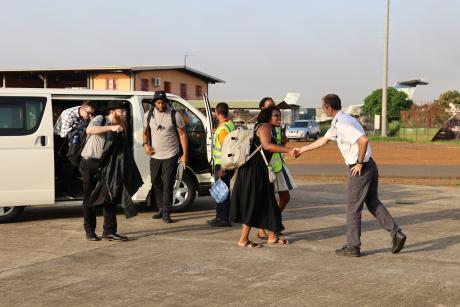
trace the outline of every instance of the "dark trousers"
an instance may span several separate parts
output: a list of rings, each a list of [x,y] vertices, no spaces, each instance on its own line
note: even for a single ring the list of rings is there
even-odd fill
[[[229,222],[230,199],[230,198],[230,192],[226,200],[222,203],[217,203],[216,206],[216,218],[220,219],[220,220],[225,222]],[[225,175],[221,177],[219,177],[219,173],[221,169],[221,165],[216,165],[214,168],[214,178],[216,182],[219,178],[227,185],[230,191],[230,182],[235,172],[234,170],[227,170],[225,171]]]
[[[174,155],[176,156],[166,159],[158,159],[150,158],[150,165],[152,189],[155,198],[155,202],[158,209],[165,216],[169,215],[171,211],[173,200],[173,191],[178,164],[179,155]]]
[[[400,230],[392,217],[386,208],[381,202],[378,197],[378,179],[379,175],[376,163],[371,159],[370,161],[364,164],[360,176],[352,176],[350,171],[347,184],[348,199],[347,214],[347,245],[360,247],[361,243],[360,241],[361,231],[361,217],[364,203],[371,214],[377,219],[384,229],[388,231],[393,235]]]
[[[84,228],[87,234],[91,234],[95,232],[96,226],[96,213],[97,207],[88,206],[91,194],[96,185],[97,181],[96,175],[98,174],[99,160],[95,159],[82,159],[79,167],[82,175],[83,185],[83,191],[84,195],[83,206]],[[117,232],[117,225],[116,212],[117,208],[116,204],[103,204],[103,214],[104,218],[103,231],[103,235],[109,235]]]

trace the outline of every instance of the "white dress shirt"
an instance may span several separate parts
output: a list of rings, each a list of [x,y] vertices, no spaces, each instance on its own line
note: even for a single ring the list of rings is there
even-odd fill
[[[337,142],[340,151],[347,165],[351,165],[356,163],[358,158],[359,147],[357,142],[360,137],[365,135],[365,131],[357,120],[353,117],[341,111],[339,111],[332,120],[331,126],[324,136],[328,139]],[[371,146],[368,143],[365,157],[363,162],[368,162],[372,154]]]

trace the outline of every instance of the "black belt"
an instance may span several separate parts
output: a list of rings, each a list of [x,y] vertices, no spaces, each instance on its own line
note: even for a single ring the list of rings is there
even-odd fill
[[[361,163],[364,165],[374,160],[372,158],[368,158],[370,159],[366,162]],[[359,164],[357,163],[353,164],[349,165],[348,164],[349,168],[353,168],[356,164]]]
[[[83,160],[90,161],[100,161],[100,159],[92,158],[82,157]]]

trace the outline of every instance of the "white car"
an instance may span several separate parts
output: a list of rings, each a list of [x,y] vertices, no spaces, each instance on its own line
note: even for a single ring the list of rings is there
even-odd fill
[[[58,165],[59,148],[56,143],[64,141],[53,135],[54,123],[62,110],[70,107],[79,105],[85,100],[92,100],[102,111],[108,100],[122,100],[129,103],[128,118],[128,136],[131,142],[136,163],[141,173],[144,183],[132,199],[137,202],[144,202],[151,188],[149,157],[145,155],[143,147],[143,117],[155,92],[137,92],[53,89],[38,89],[2,88],[0,94],[0,222],[10,221],[20,215],[26,206],[65,204],[80,204],[82,200],[82,186],[78,179],[79,175],[75,173],[75,184],[60,184],[59,174],[69,165]],[[212,122],[206,119],[211,117],[209,103],[206,104],[207,117],[179,96],[168,94],[173,108],[184,115],[189,141],[189,165],[184,172],[182,182],[176,185],[174,192],[173,211],[183,210],[193,202],[196,194],[207,195],[213,181],[210,164],[211,158]]]
[[[318,139],[320,135],[320,130],[319,126],[315,120],[297,120],[292,123],[286,132],[286,137],[289,139],[301,140],[308,141],[314,139]]]

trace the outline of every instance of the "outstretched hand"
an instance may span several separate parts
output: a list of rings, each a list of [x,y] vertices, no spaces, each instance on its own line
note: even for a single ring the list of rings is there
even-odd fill
[[[289,154],[293,157],[296,158],[300,156],[301,152],[299,148],[294,148],[289,150]]]

